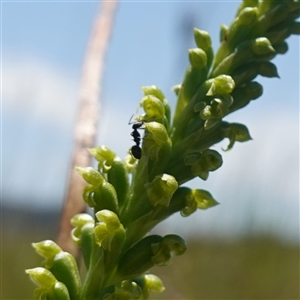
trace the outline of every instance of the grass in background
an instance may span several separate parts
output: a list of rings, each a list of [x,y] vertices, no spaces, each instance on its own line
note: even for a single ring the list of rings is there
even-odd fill
[[[266,237],[245,237],[236,241],[207,240],[202,237],[200,241],[196,239],[188,242],[188,249],[184,256],[174,258],[175,262],[166,268],[157,267],[149,271],[158,275],[163,281],[167,291],[161,294],[153,294],[151,299],[162,299],[166,300],[175,299],[260,299],[283,299],[288,300],[299,299],[299,246],[284,243],[275,239]],[[41,225],[41,222],[35,223],[26,220],[23,227],[19,226],[15,229],[2,228],[2,259],[1,278],[2,282],[1,295],[1,300],[32,299],[32,293],[34,288],[24,270],[31,266],[40,264],[41,260],[32,250],[30,245],[32,241],[40,241],[44,236],[55,238],[55,228]],[[52,218],[44,216],[45,220]]]

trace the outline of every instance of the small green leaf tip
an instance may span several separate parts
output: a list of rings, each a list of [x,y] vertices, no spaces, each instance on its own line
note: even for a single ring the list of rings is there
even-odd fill
[[[156,176],[152,182],[145,185],[146,190],[150,203],[154,206],[161,205],[166,207],[169,206],[171,200],[173,195],[177,189],[178,188],[178,184],[176,180],[173,176],[166,174],[161,174],[163,175]]]
[[[95,214],[97,219],[98,219],[99,223],[97,223],[94,230],[95,234],[95,239],[97,244],[105,249],[105,250],[110,251],[111,249],[112,240],[118,232],[125,234],[125,231],[118,217],[114,212],[107,210],[101,210],[103,211],[99,211]]]

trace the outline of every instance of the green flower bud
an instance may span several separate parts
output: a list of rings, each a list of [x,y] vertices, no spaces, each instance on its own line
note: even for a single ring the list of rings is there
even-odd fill
[[[149,297],[149,293],[150,291],[159,292],[163,292],[165,289],[162,282],[160,278],[155,275],[150,274],[146,274],[134,279],[134,283],[135,282],[141,287],[143,296],[143,299],[148,299]]]
[[[158,204],[166,207],[169,206],[170,201],[172,198],[174,193],[177,189],[178,188],[178,184],[176,180],[173,176],[167,174],[163,174],[155,177],[153,181],[151,183],[147,183],[145,186],[148,197],[150,202],[153,206],[157,206]]]
[[[112,251],[111,245],[113,240],[118,233],[125,234],[125,231],[118,217],[114,212],[107,210],[100,210],[102,211],[98,211],[95,215],[99,222],[95,227],[94,231],[95,233],[95,237],[96,243],[104,249],[108,251]]]
[[[119,207],[123,205],[125,202],[128,196],[129,188],[129,179],[127,171],[125,162],[120,159],[119,157],[115,157],[110,169],[107,174],[109,183],[113,185],[117,194],[118,202]]]
[[[62,251],[62,250],[54,241],[50,240],[43,240],[45,241],[34,243],[32,243],[32,245],[36,252],[41,256],[45,258],[51,258],[51,259],[58,253]]]
[[[268,39],[264,37],[256,38],[252,46],[252,51],[253,49],[254,54],[259,55],[263,55],[272,53],[276,53],[275,49],[272,46],[272,45]]]
[[[241,11],[246,7],[257,7],[258,5],[258,0],[243,0],[239,7],[237,13],[237,17]]]
[[[34,293],[34,297],[35,299],[64,300],[70,300],[69,292],[66,286],[62,283],[56,280],[52,273],[46,269],[38,267],[39,268],[27,269],[25,272],[29,274],[30,278],[35,284],[39,286]]]
[[[102,172],[107,172],[110,168],[113,161],[116,156],[116,154],[111,150],[105,146],[101,146],[89,149],[89,151],[96,159],[99,163],[99,169],[101,169],[104,171]]]
[[[185,197],[186,202],[186,206],[180,211],[181,215],[185,217],[190,215],[196,211],[198,207],[198,209],[206,209],[214,206],[219,204],[212,196],[209,192],[204,190],[198,189],[193,189],[195,190],[190,190],[190,194]]]
[[[221,62],[225,60],[226,64],[222,63],[221,71],[215,72],[209,77],[214,77],[221,74],[230,74],[229,72],[222,70],[227,63],[228,67],[232,64],[232,59],[237,60],[237,58],[234,52],[241,52],[239,48],[243,47],[241,44],[246,41],[247,44],[249,39],[251,30],[254,25],[257,21],[257,8],[253,7],[246,7],[241,10],[236,18],[230,26],[228,30],[221,28],[221,41],[222,43],[215,57],[214,68],[218,68],[219,65],[221,65]],[[244,55],[248,52],[242,51],[243,60],[248,58]],[[233,57],[229,54],[231,53]]]
[[[95,189],[90,197],[92,198],[94,205],[91,207],[94,207],[95,211],[99,211],[105,209],[111,210],[112,211],[116,213],[118,212],[118,200],[116,191],[113,185],[108,182],[104,181],[97,189]]]
[[[208,32],[194,28],[194,36],[197,47],[198,47],[204,50],[205,52],[212,47],[212,44],[210,36]]]
[[[174,120],[175,124],[179,118],[180,119],[183,110],[187,104],[191,101],[202,84],[207,78],[208,69],[207,66],[207,60],[205,52],[198,48],[196,49],[192,49],[189,51],[189,55],[191,63],[186,72],[179,94],[176,108],[175,113]]]
[[[76,167],[76,169],[87,183],[91,184],[92,186],[97,187],[101,185],[101,184],[104,180],[104,178],[98,171],[91,167],[81,168],[83,167]]]
[[[30,277],[30,278],[34,284],[35,283],[38,286],[44,287],[47,289],[49,289],[53,287],[57,281],[57,280],[51,272],[45,268],[41,267],[35,267],[37,268],[28,269],[25,271]]]
[[[197,47],[198,47],[204,50],[206,54],[207,58],[207,62],[206,64],[208,69],[211,66],[213,58],[213,51],[211,39],[209,33],[205,31],[194,28],[194,36]]]
[[[47,240],[41,242],[32,244],[38,254],[46,258],[44,262],[44,266],[54,275],[57,280],[65,284],[69,291],[71,299],[77,299],[80,293],[81,285],[77,264],[74,258],[70,253],[62,251],[63,250],[57,251],[61,248],[52,241]]]
[[[195,48],[193,49],[189,49],[189,59],[191,66],[197,70],[202,70],[207,64],[207,56],[204,50],[203,50],[199,48]]]
[[[146,120],[152,119],[153,120],[161,120],[164,118],[165,112],[165,108],[163,102],[158,98],[152,95],[148,95],[144,97],[143,97],[140,103],[144,110],[146,114],[143,119]]]
[[[141,299],[142,291],[138,284],[136,282],[129,280],[123,280],[123,281],[115,285],[113,293],[105,295],[104,300],[136,300]]]
[[[73,240],[81,249],[86,267],[89,269],[91,254],[92,256],[92,252],[94,245],[94,220],[90,215],[83,213],[82,214],[78,214],[74,216],[71,220],[71,224],[75,227],[72,231],[71,234]]]
[[[257,21],[257,7],[246,7],[240,11],[238,15],[238,22],[240,25],[249,26],[253,25],[254,22]]]
[[[160,100],[161,100],[164,106],[165,110],[165,115],[168,121],[168,124],[170,124],[171,120],[171,109],[169,104],[162,91],[155,86],[154,85],[152,86],[146,86],[142,87],[143,93],[144,91],[145,96],[150,95],[152,95],[156,97]]]
[[[275,51],[272,47],[270,48],[266,38],[259,38],[247,41],[240,43],[234,51],[234,52],[230,54],[221,61],[217,66],[215,61],[215,66],[210,76],[211,78],[223,74],[232,74],[232,72],[242,66],[248,61],[252,59],[256,55],[260,53],[260,55],[264,55],[272,53],[275,53]],[[269,39],[272,44],[274,43]]]
[[[181,208],[180,214],[184,217],[186,217],[190,215],[196,211],[198,206],[196,201],[195,200],[191,189],[190,192],[190,193],[185,196],[185,206],[182,210]]]
[[[161,242],[152,244],[152,250],[154,254],[153,258],[152,256],[152,261],[157,265],[161,266],[170,264],[172,256],[176,256],[181,255],[186,251],[186,246],[185,242],[180,236],[176,235],[170,235],[172,234],[164,236]]]
[[[149,95],[153,95],[154,96],[162,101],[165,99],[165,96],[161,90],[154,85],[150,86],[142,86],[141,88],[144,93],[145,96]]]
[[[127,172],[130,173],[135,173],[133,172],[137,169],[136,168],[137,159],[134,158],[130,152],[129,154],[131,155],[127,155],[124,160]]]
[[[155,264],[152,258],[155,253],[153,253],[152,245],[161,242],[163,238],[158,235],[151,235],[144,238],[137,243],[124,253],[120,260],[118,264],[118,268],[117,273],[119,278],[133,278],[139,276],[148,270],[155,265]]]
[[[209,192],[204,190],[198,189],[194,189],[192,192],[194,199],[197,204],[197,208],[202,209],[207,209],[211,207],[215,206],[219,204],[212,196]]]
[[[209,90],[206,95],[208,96],[217,95],[221,95],[228,94],[232,92],[235,86],[235,83],[231,76],[227,75],[219,75],[213,79],[213,82]]]
[[[74,242],[78,245],[81,245],[81,231],[83,226],[87,224],[92,224],[94,227],[94,220],[89,214],[85,213],[75,215],[71,220],[71,223],[74,228],[72,231],[72,238]]]
[[[205,181],[208,177],[210,171],[214,171],[219,168],[220,168],[223,162],[222,160],[222,156],[216,151],[215,150],[207,149],[202,152],[198,160],[195,161],[191,168],[192,173],[194,176],[198,176]]]
[[[223,129],[223,131],[224,137],[225,137],[229,138],[230,142],[225,151],[227,151],[231,149],[236,141],[240,142],[244,142],[248,141],[252,139],[246,126],[242,124],[236,123],[230,123],[228,127]]]
[[[159,153],[161,149],[165,146],[170,149],[171,149],[171,141],[168,135],[166,128],[161,124],[157,122],[147,122],[149,123],[145,123],[146,129],[147,129],[143,145],[143,152],[147,155],[149,156],[152,161],[158,161],[159,157]]]

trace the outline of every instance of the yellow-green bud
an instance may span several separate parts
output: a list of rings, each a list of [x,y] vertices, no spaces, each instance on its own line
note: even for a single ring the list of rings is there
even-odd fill
[[[221,95],[228,94],[232,92],[235,86],[235,83],[231,76],[222,74],[218,76],[213,79],[213,82],[209,90],[206,95],[208,96],[217,95]]]
[[[99,163],[99,169],[101,169],[105,172],[110,169],[111,165],[113,161],[116,156],[116,154],[111,150],[105,146],[102,146],[104,145],[89,149],[89,151],[96,159]]]
[[[162,120],[165,114],[165,108],[163,102],[158,98],[152,95],[148,95],[144,97],[143,97],[140,103],[144,110],[146,114],[143,119],[146,120],[152,119],[155,120]]]
[[[83,167],[76,167],[76,169],[81,175],[85,181],[95,187],[97,187],[101,185],[101,184],[104,180],[104,178],[98,171],[91,167],[81,168]]]
[[[199,48],[195,48],[193,49],[189,49],[189,60],[192,67],[198,70],[202,70],[207,64],[207,56],[204,50],[203,50]]]

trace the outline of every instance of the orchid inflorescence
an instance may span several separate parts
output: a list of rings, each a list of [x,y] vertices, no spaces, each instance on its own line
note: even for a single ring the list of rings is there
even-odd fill
[[[145,273],[152,267],[168,265],[173,257],[184,253],[186,249],[185,241],[179,236],[174,234],[162,236],[148,233],[159,223],[178,211],[184,217],[191,215],[198,209],[206,209],[219,204],[207,190],[193,189],[182,185],[196,177],[206,181],[210,172],[222,167],[222,155],[210,147],[226,138],[230,139],[226,150],[231,149],[236,142],[244,142],[251,139],[247,126],[237,123],[229,123],[223,120],[225,116],[245,106],[251,101],[261,96],[263,92],[262,86],[254,80],[258,74],[267,77],[278,77],[276,66],[270,61],[278,54],[287,53],[288,46],[285,40],[292,34],[300,34],[300,24],[296,20],[300,15],[300,6],[297,0],[278,1],[262,0],[244,0],[239,8],[235,19],[229,27],[221,25],[221,46],[214,56],[210,35],[199,29],[194,29],[194,36],[197,47],[189,50],[189,66],[186,71],[182,84],[173,88],[177,96],[177,105],[172,119],[169,104],[162,91],[155,86],[141,87],[144,95],[140,103],[146,113],[136,118],[136,130],[143,126],[144,136],[140,155],[136,159],[130,152],[123,161],[112,151],[103,145],[89,150],[98,162],[97,168],[76,168],[88,184],[83,190],[83,198],[87,205],[93,209],[94,215],[83,213],[74,216],[71,221],[74,228],[71,234],[74,241],[81,250],[86,271],[85,278],[81,280],[77,264],[73,256],[69,253],[62,250],[55,242],[48,240],[33,244],[36,252],[45,258],[43,266],[26,270],[38,287],[35,291],[35,299],[103,299],[107,300],[128,299],[148,299],[150,291],[164,291],[164,286],[157,276]]]

